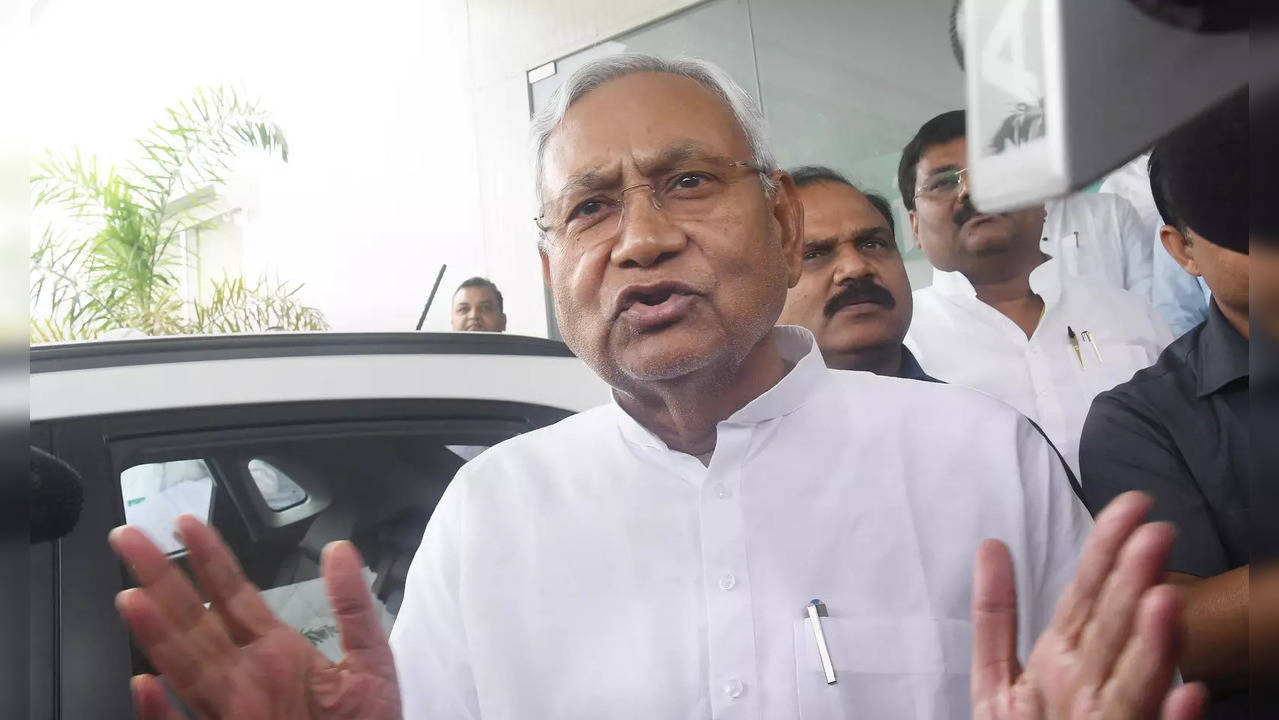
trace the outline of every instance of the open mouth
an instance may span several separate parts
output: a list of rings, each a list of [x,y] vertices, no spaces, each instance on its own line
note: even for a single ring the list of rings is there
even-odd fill
[[[630,288],[623,292],[619,304],[619,318],[625,319],[638,330],[650,330],[671,324],[683,318],[699,297],[687,287],[674,283],[661,283],[655,285]]]

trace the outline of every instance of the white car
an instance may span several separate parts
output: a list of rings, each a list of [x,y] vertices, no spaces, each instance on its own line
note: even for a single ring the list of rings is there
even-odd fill
[[[488,446],[609,400],[608,387],[560,342],[512,335],[407,333],[375,334],[330,333],[136,339],[32,347],[30,358],[31,442],[66,461],[83,475],[86,487],[81,519],[68,537],[33,547],[31,574],[31,718],[133,718],[128,686],[130,675],[151,670],[115,613],[113,596],[134,584],[106,544],[107,532],[125,522],[140,526],[180,562],[184,549],[170,530],[177,513],[191,513],[217,526],[276,611],[326,653],[337,655],[337,638],[318,575],[319,552],[330,540],[352,539],[366,560],[369,585],[384,608],[388,631],[398,608],[407,568],[436,502],[462,463]]]

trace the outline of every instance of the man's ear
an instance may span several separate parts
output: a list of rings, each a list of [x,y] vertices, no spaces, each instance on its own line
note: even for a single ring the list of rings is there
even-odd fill
[[[804,212],[802,202],[790,174],[780,170],[774,178],[777,187],[774,197],[773,213],[781,232],[781,244],[787,271],[788,288],[796,287],[802,272],[802,254],[804,231]]]
[[[500,315],[500,321],[498,327],[497,332],[505,332],[507,325],[507,316],[503,311]]]
[[[919,238],[919,221],[917,211],[913,209],[908,211],[908,216],[914,240],[914,244],[915,248],[922,249]]]
[[[540,238],[538,244],[538,248],[541,264],[544,283],[545,287],[552,288],[549,264],[549,257],[547,251],[545,238]]]
[[[1163,245],[1169,254],[1183,270],[1192,275],[1198,277],[1202,276],[1202,272],[1198,267],[1194,255],[1193,244],[1182,232],[1172,225],[1165,224],[1160,229],[1160,238]]]

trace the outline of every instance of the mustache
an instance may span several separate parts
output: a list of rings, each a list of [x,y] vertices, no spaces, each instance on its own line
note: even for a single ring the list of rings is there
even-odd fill
[[[995,216],[1005,216],[1005,213],[981,213],[973,206],[969,198],[965,197],[963,204],[954,214],[952,219],[956,228],[961,228],[963,225],[974,217],[984,214]]]
[[[891,293],[868,278],[858,278],[845,282],[840,292],[828,301],[824,309],[825,315],[831,316],[844,306],[864,302],[870,302],[878,304],[888,309],[893,309],[897,303]]]

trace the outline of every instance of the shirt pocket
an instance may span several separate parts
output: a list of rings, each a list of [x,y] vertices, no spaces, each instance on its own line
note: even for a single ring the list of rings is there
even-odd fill
[[[803,720],[951,720],[970,716],[969,670],[971,659],[971,623],[965,620],[926,618],[822,618],[821,623],[837,682],[828,686],[809,619],[797,620],[794,627],[799,715]]]
[[[1121,344],[1094,344],[1080,339],[1079,348],[1083,363],[1082,373],[1085,385],[1092,396],[1109,390],[1131,379],[1136,372],[1152,364],[1153,360],[1149,358],[1145,349],[1139,345]],[[1102,357],[1098,361],[1098,352]]]

